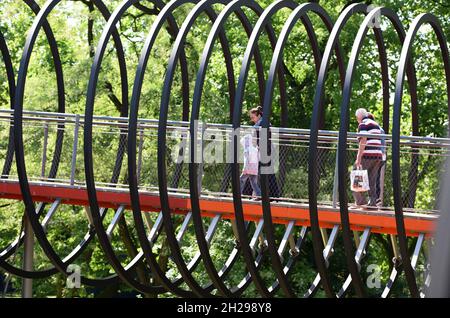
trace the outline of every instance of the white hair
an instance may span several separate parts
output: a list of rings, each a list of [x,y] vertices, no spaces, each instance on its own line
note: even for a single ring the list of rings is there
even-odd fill
[[[368,117],[368,113],[367,110],[363,108],[360,108],[356,110],[355,116],[362,119],[363,118]]]

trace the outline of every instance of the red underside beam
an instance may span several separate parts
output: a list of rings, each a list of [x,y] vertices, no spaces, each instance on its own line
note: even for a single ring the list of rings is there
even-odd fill
[[[29,184],[34,202],[52,202],[60,197],[62,204],[89,206],[87,191],[83,188],[77,188],[60,185],[45,185]],[[362,231],[369,226],[374,233],[397,234],[394,213],[381,211],[368,212],[350,211],[350,222],[352,230]],[[297,226],[310,226],[308,205],[286,205],[274,203],[271,208],[273,223],[286,224],[291,221],[295,221]],[[411,213],[405,213],[405,225],[408,236],[416,236],[420,233],[425,233],[428,237],[434,233],[437,216]],[[212,217],[220,213],[226,219],[234,219],[234,208],[232,199],[223,199],[219,200],[212,198],[200,199],[200,206],[203,217]],[[99,188],[96,193],[100,207],[116,208],[123,204],[127,209],[131,209],[129,193],[122,190]],[[160,212],[160,201],[157,193],[140,193],[140,203],[142,211],[151,212]],[[340,223],[340,215],[338,211],[327,208],[319,209],[319,222],[321,227],[330,228]],[[5,181],[0,183],[0,198],[23,200],[18,182]],[[174,214],[186,214],[190,209],[190,201],[189,197],[170,196],[170,206]],[[262,218],[262,210],[260,202],[243,202],[245,220],[256,221]]]

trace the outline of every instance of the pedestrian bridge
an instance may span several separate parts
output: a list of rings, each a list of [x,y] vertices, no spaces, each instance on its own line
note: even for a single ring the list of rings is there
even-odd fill
[[[135,8],[147,14],[149,10],[138,0],[123,0],[112,13],[101,0],[90,1],[92,10],[98,9],[106,22],[94,52],[83,111],[72,115],[69,111],[61,56],[48,17],[61,0],[47,0],[41,9],[34,0],[23,1],[36,17],[27,35],[17,74],[4,35],[0,31],[0,48],[9,88],[10,105],[0,106],[0,199],[17,209],[18,215],[11,228],[18,238],[0,249],[0,269],[23,279],[24,296],[31,296],[31,281],[59,274],[69,276],[73,265],[82,265],[84,252],[100,248],[111,270],[100,278],[81,274],[81,283],[87,286],[103,287],[122,282],[143,294],[159,295],[168,292],[181,297],[235,297],[243,295],[251,287],[261,296],[312,297],[320,290],[326,297],[367,296],[367,286],[363,283],[365,261],[371,254],[370,238],[382,236],[392,258],[391,267],[382,269],[385,276],[379,296],[388,298],[399,279],[405,279],[406,295],[423,298],[431,280],[428,251],[433,247],[434,230],[440,217],[439,202],[447,193],[441,192],[440,177],[445,171],[450,139],[419,136],[417,75],[411,50],[419,30],[425,23],[436,36],[445,74],[446,92],[450,96],[450,63],[446,38],[438,19],[430,14],[423,14],[414,19],[406,31],[395,12],[386,7],[374,8],[362,3],[353,3],[344,8],[335,22],[319,4],[276,0],[263,9],[258,2],[249,0],[151,1],[154,6],[151,28],[144,30],[146,35],[132,85],[121,36],[116,28],[129,9]],[[350,172],[358,148],[357,133],[349,132],[353,83],[363,44],[374,32],[374,51],[379,58],[382,112],[379,122],[389,134],[380,136],[386,141],[387,161],[379,183],[381,206],[378,210],[351,209]],[[279,116],[280,127],[270,127],[270,141],[275,167],[271,174],[260,174],[262,195],[259,201],[253,200],[248,186],[240,190],[238,148],[241,124],[249,71],[253,68],[258,92],[253,92],[263,108],[262,129],[269,129],[273,116]],[[315,93],[310,105],[309,129],[287,128],[289,120],[284,49],[295,25],[302,23],[311,49],[315,73]],[[56,91],[53,112],[28,104],[25,92],[28,69],[41,30],[49,45],[55,73]],[[165,28],[169,31],[171,48],[164,75],[157,119],[140,118],[139,111],[144,82],[151,82],[151,77],[144,78],[158,35]],[[223,84],[229,105],[224,105],[229,124],[199,122],[206,76],[215,44],[226,68]],[[118,64],[117,90],[122,91],[118,117],[100,116],[95,108],[100,74],[109,43],[113,44]],[[337,70],[332,89],[341,89],[339,131],[325,131],[327,77],[332,60]],[[197,66],[190,65],[185,50],[186,39],[200,15],[212,24]],[[243,57],[233,57],[226,32],[231,15],[246,34]],[[302,267],[308,256],[316,271],[306,290],[294,287],[290,274]],[[345,53],[339,36],[349,20],[356,15],[364,16],[353,43]],[[337,277],[339,287],[331,285],[338,241],[343,245],[346,273]],[[403,95],[406,80],[411,114],[410,135],[401,135]],[[386,27],[396,31],[402,50],[388,56],[383,31]],[[174,82],[180,87],[179,114],[174,115],[171,98]],[[312,22],[324,25],[329,34],[322,48]],[[273,16],[282,10],[289,13],[278,33],[272,24]],[[267,37],[270,56],[263,56],[258,44],[262,34]],[[398,59],[396,79],[390,78],[389,65],[393,57]],[[261,269],[270,265],[271,277],[263,277]],[[441,103],[450,117],[450,98]],[[46,259],[35,259],[33,252],[39,248]],[[23,256],[23,266],[18,266],[16,255]],[[240,278],[237,282],[229,280],[231,272]],[[185,18],[178,15],[180,7],[187,12]],[[201,149],[199,157],[188,149]],[[79,224],[88,229],[80,235]]]
[[[110,240],[122,215],[132,214],[134,198],[131,194],[125,162],[127,153],[128,118],[118,117],[94,116],[92,123],[92,148],[95,183],[93,194],[88,191],[84,167],[85,161],[83,151],[85,120],[81,115],[30,111],[25,111],[22,120],[27,187],[32,201],[38,205],[35,210],[44,233],[52,224],[52,219],[61,205],[75,205],[85,207],[87,218],[92,229],[100,230]],[[180,226],[173,231],[178,247],[183,250],[183,237],[192,225],[195,213],[204,220],[204,240],[210,244],[218,227],[231,224],[237,245],[230,258],[236,257],[238,249],[242,248],[236,221],[240,216],[247,227],[251,224],[253,229],[246,244],[254,256],[262,252],[261,245],[267,244],[264,232],[267,217],[264,213],[263,201],[256,201],[249,195],[233,196],[232,164],[224,162],[200,162],[192,165],[198,172],[198,198],[192,198],[189,175],[190,164],[181,160],[189,156],[168,156],[166,171],[170,186],[165,194],[167,202],[162,202],[157,173],[157,120],[140,119],[137,123],[136,172],[139,208],[149,242],[154,242],[163,229],[164,217],[163,207],[167,205],[166,217]],[[275,176],[278,195],[269,199],[270,221],[274,230],[283,234],[277,238],[277,254],[282,261],[286,257],[285,272],[289,271],[294,264],[311,225],[310,201],[306,185],[308,171],[309,131],[302,129],[287,129],[272,127],[271,139],[278,158]],[[418,193],[429,186],[427,171],[438,171],[447,156],[450,139],[440,138],[401,136],[401,144],[402,180],[406,186],[401,213],[407,237],[417,237],[411,263],[416,266],[420,252],[426,252],[439,215],[435,202],[421,201]],[[338,131],[319,131],[318,140],[317,220],[324,246],[323,255],[328,262],[342,226],[337,184],[336,158],[338,143]],[[370,235],[374,233],[390,234],[396,257],[401,258],[396,244],[397,226],[392,187],[389,179],[392,136],[383,134],[386,141],[387,153],[386,179],[382,186],[383,207],[373,210],[344,208],[349,217],[350,230],[357,248],[355,259],[359,264],[367,252]],[[24,200],[21,179],[17,172],[11,143],[2,149],[3,171],[0,181],[0,197],[15,200]],[[209,138],[203,138],[203,152],[208,148],[208,144],[220,142],[225,150],[232,145],[231,125],[201,123],[203,135],[209,132]],[[178,153],[188,143],[189,122],[168,122],[167,153]],[[346,150],[349,164],[346,189],[350,189],[349,173],[357,151],[357,133],[349,133]],[[14,125],[13,111],[2,109],[0,115],[4,141]],[[386,284],[384,295],[388,295],[400,268],[394,267],[390,279]],[[14,242],[1,253],[5,261],[22,240]],[[76,255],[90,243],[85,237],[71,254]],[[103,219],[108,212],[112,214],[109,224],[95,224],[94,218]],[[97,217],[91,212],[92,194],[99,210]],[[319,274],[308,293],[314,294],[320,283]],[[345,294],[351,282],[350,275],[340,291],[341,296]],[[439,183],[435,183],[434,193],[439,194]],[[241,214],[236,213],[238,199],[240,203]],[[263,253],[256,257],[256,264],[260,263]],[[201,255],[197,255],[192,267],[197,264]],[[193,211],[194,199],[197,212]],[[122,158],[122,163],[115,158]]]
[[[89,206],[89,199],[83,167],[83,136],[84,118],[80,115],[37,112],[25,112],[23,119],[24,147],[30,191],[34,202],[40,202]],[[272,131],[277,131],[276,138],[271,138],[277,152],[274,157],[278,157],[275,177],[278,196],[269,198],[273,223],[300,226],[310,226],[308,196],[303,182],[307,182],[309,137],[308,130],[296,129],[280,129],[273,126]],[[125,164],[119,167],[116,161],[109,159],[116,157],[118,151],[121,157],[125,156],[128,126],[128,118],[100,117],[94,116],[92,141],[94,160],[95,189],[99,207],[131,210],[132,206]],[[427,175],[420,175],[419,168],[415,172],[411,166],[424,162],[429,170],[436,170],[446,157],[450,139],[436,138],[406,137],[402,136],[401,155],[408,187],[403,197],[405,225],[408,236],[431,235],[433,231],[433,224],[438,215],[434,202],[421,202],[415,199],[416,193],[427,187]],[[231,180],[231,166],[224,157],[222,162],[197,163],[200,177],[200,210],[203,217],[213,217],[217,215],[224,219],[231,220],[235,218]],[[319,181],[317,189],[318,195],[319,222],[322,228],[332,228],[340,223],[339,204],[337,196],[337,184],[336,161],[338,133],[331,131],[321,131],[319,135]],[[139,183],[139,199],[142,211],[158,213],[161,209],[155,163],[157,162],[157,135],[158,121],[141,119],[138,123],[137,176]],[[349,210],[351,230],[362,231],[369,226],[374,233],[396,234],[395,216],[391,189],[389,179],[382,185],[384,205],[376,210],[353,208]],[[189,163],[180,161],[190,156],[172,156],[167,159],[167,178],[173,186],[168,188],[169,204],[171,213],[188,214],[191,209],[189,182]],[[5,149],[4,173],[0,181],[1,197],[22,200],[22,195],[18,175],[15,171],[10,152]],[[217,143],[215,136],[221,136],[220,143],[224,154],[231,146],[231,125],[203,124],[203,134],[209,133],[209,140],[203,139],[203,153],[208,149],[208,144]],[[178,154],[183,145],[188,144],[189,122],[171,122],[168,128],[169,134],[167,152]],[[250,194],[242,196],[244,218],[248,221],[259,221],[263,215],[261,201],[255,201]],[[358,144],[356,134],[349,134],[347,151],[350,165],[355,160]],[[0,118],[5,133],[13,126],[12,111],[0,109]],[[62,152],[56,157],[54,151],[57,141],[62,141]],[[392,136],[385,135],[388,151]],[[49,174],[58,161],[58,173]],[[114,174],[118,182],[112,182],[107,178]],[[350,189],[350,176],[346,187]],[[27,144],[32,151],[27,154]],[[437,186],[432,192],[439,193]]]

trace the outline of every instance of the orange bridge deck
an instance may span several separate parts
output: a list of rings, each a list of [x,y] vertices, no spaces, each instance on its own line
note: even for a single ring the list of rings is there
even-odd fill
[[[89,206],[89,202],[87,192],[84,186],[47,182],[29,182],[34,202],[52,202],[59,198],[62,204]],[[394,210],[349,210],[349,217],[352,230],[360,231],[370,227],[372,232],[397,235]],[[273,222],[279,224],[286,224],[292,221],[298,226],[310,226],[310,217],[308,204],[281,201],[271,203],[271,210]],[[408,236],[416,236],[422,232],[428,237],[433,234],[438,215],[434,213],[415,212],[407,209],[404,213],[406,231]],[[225,197],[202,195],[200,199],[200,205],[202,216],[211,217],[221,214],[224,219],[234,219],[234,206],[232,197]],[[122,205],[127,209],[131,209],[129,189],[106,187],[97,187],[97,198],[100,206],[107,208],[117,208]],[[330,206],[319,205],[319,222],[321,227],[330,228],[341,223],[339,210]],[[180,214],[187,214],[190,210],[190,198],[188,193],[169,193],[170,207],[173,213]],[[151,212],[160,212],[160,206],[159,191],[140,191],[140,203],[142,211]],[[0,180],[0,198],[22,200],[22,195],[18,181]],[[247,200],[243,199],[243,208],[245,220],[256,221],[262,218],[262,211],[261,202]]]

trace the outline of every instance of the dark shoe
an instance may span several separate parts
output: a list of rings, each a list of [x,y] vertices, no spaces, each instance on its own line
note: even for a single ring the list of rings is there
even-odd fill
[[[372,205],[368,204],[368,205],[363,206],[363,209],[368,210],[378,210],[378,207],[376,205]]]

